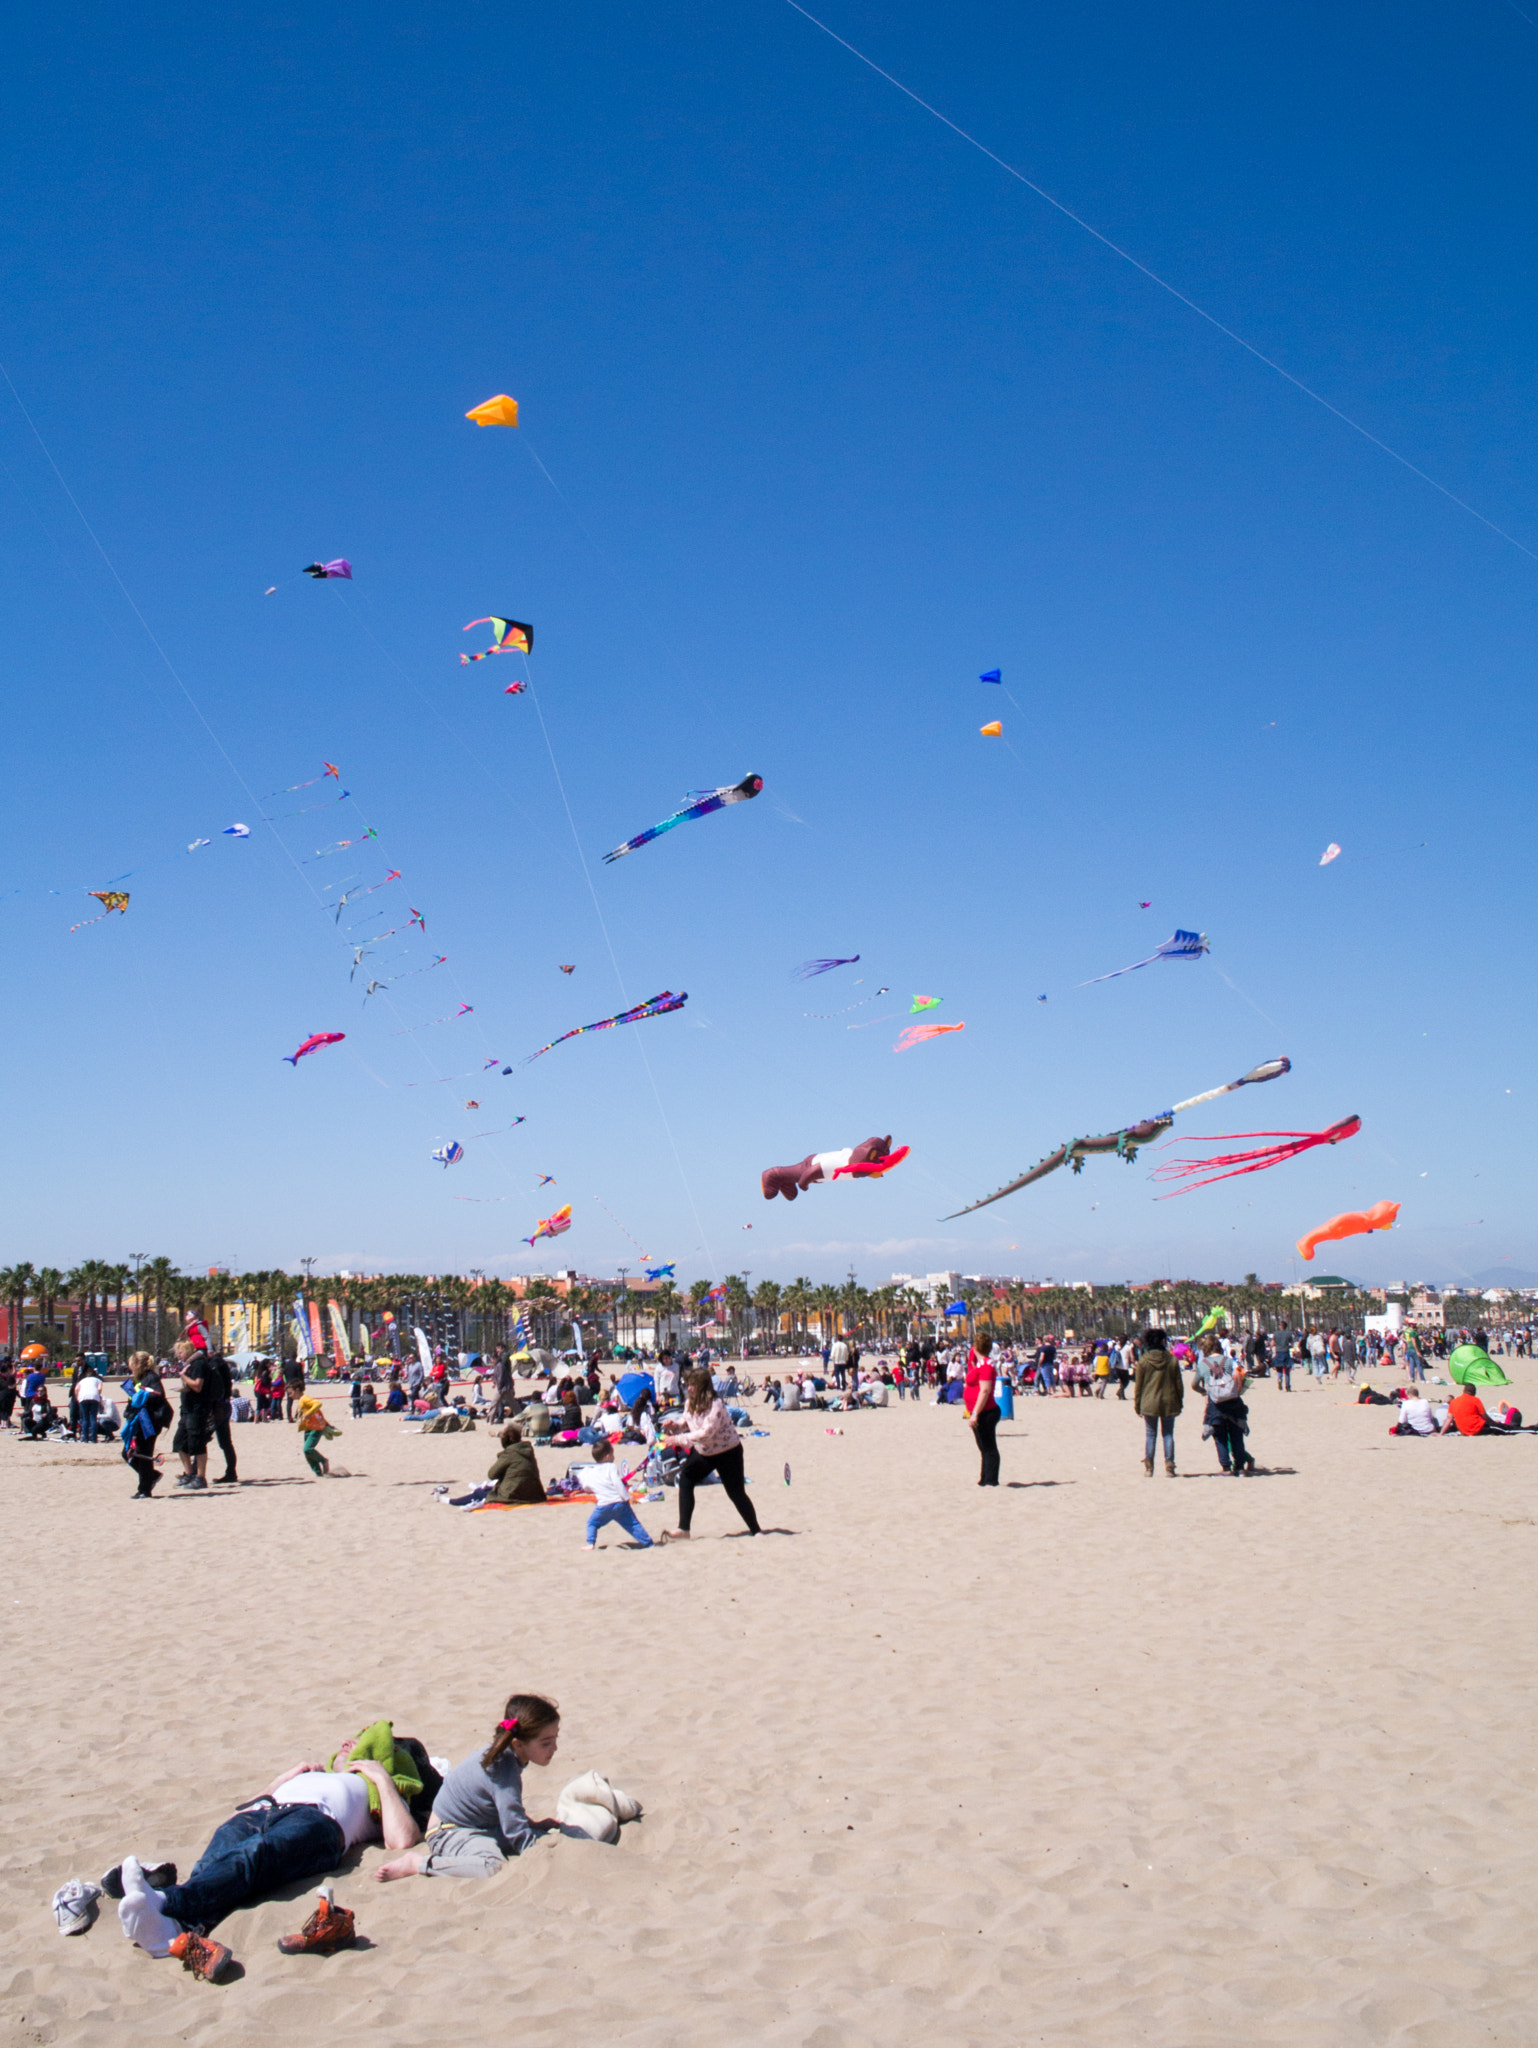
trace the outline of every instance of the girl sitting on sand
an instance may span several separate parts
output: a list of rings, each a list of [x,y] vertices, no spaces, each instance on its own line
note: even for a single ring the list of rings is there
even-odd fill
[[[513,1694],[507,1701],[488,1747],[467,1757],[449,1773],[435,1796],[429,1829],[420,1847],[383,1864],[374,1875],[380,1883],[417,1876],[494,1877],[508,1857],[520,1855],[552,1831],[610,1841],[618,1840],[619,1823],[640,1817],[640,1802],[613,1788],[598,1773],[589,1773],[564,1788],[559,1801],[563,1819],[530,1820],[523,1803],[522,1775],[525,1765],[548,1766],[557,1752],[560,1722],[557,1705],[542,1696]]]

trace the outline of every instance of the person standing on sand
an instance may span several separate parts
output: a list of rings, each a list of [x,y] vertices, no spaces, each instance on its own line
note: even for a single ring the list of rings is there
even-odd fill
[[[1157,1438],[1162,1430],[1166,1473],[1175,1478],[1174,1423],[1183,1406],[1184,1388],[1177,1362],[1168,1351],[1165,1331],[1152,1327],[1144,1333],[1142,1352],[1134,1372],[1134,1403],[1136,1412],[1145,1420],[1145,1443],[1144,1474],[1153,1476]]]
[[[996,1432],[1000,1411],[995,1397],[996,1377],[991,1357],[993,1339],[991,1331],[981,1331],[976,1337],[966,1374],[963,1399],[966,1418],[973,1431],[980,1457],[981,1469],[978,1486],[999,1486],[1000,1458],[996,1444]]]
[[[665,1418],[664,1433],[686,1432],[689,1448],[678,1476],[679,1515],[678,1528],[670,1534],[679,1539],[689,1538],[696,1486],[703,1475],[713,1470],[719,1473],[722,1485],[752,1536],[761,1533],[756,1512],[744,1484],[742,1443],[721,1398],[715,1395],[708,1370],[698,1369],[688,1375],[684,1416]]]
[[[208,1372],[206,1356],[183,1339],[173,1346],[173,1354],[179,1365],[181,1384],[181,1408],[172,1448],[181,1459],[184,1474],[175,1483],[190,1490],[206,1490],[207,1449],[212,1433],[212,1410],[214,1395]]]

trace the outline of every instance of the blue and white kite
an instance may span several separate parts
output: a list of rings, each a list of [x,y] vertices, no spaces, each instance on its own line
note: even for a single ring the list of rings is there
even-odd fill
[[[1126,974],[1163,959],[1196,959],[1210,950],[1206,934],[1177,929],[1171,938],[1162,943],[1152,955],[1129,966],[1098,977],[1093,977],[1077,986],[1087,986]]]

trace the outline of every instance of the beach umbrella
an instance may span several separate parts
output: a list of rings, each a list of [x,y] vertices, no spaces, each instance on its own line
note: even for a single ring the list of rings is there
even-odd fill
[[[1451,1379],[1465,1386],[1478,1384],[1500,1386],[1510,1385],[1510,1381],[1503,1369],[1480,1347],[1470,1342],[1455,1348],[1449,1357],[1448,1366]]]

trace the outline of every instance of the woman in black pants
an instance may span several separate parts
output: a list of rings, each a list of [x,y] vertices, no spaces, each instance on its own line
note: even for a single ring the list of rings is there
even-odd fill
[[[715,1395],[709,1371],[695,1370],[686,1377],[686,1409],[683,1418],[669,1418],[664,1424],[665,1431],[687,1433],[688,1451],[679,1474],[679,1519],[673,1538],[689,1538],[696,1486],[708,1471],[716,1471],[727,1494],[751,1534],[760,1534],[758,1519],[744,1482],[742,1444],[721,1398]]]
[[[998,1487],[1001,1460],[995,1442],[1000,1411],[995,1398],[995,1371],[991,1360],[992,1332],[984,1330],[976,1335],[964,1385],[964,1405],[967,1419],[973,1430],[980,1457],[979,1485]]]

